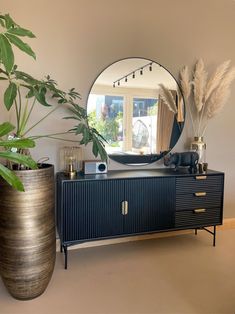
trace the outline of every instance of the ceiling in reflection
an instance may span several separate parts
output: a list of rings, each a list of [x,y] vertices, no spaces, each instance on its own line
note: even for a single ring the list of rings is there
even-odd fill
[[[158,88],[158,84],[164,82],[164,85],[169,88],[174,89],[176,88],[176,83],[172,76],[165,68],[154,62],[152,64],[152,71],[149,70],[149,67],[145,67],[143,70],[143,75],[140,74],[140,70],[135,72],[135,78],[132,78],[132,75],[129,75],[126,83],[124,78],[120,83],[120,87],[152,89]],[[131,59],[126,59],[121,62],[116,62],[103,71],[100,75],[96,81],[96,85],[113,86],[113,83],[126,75],[133,72],[137,69],[145,66],[145,65],[150,63],[150,60],[145,59],[133,58],[129,58]],[[115,88],[118,88],[117,83]]]

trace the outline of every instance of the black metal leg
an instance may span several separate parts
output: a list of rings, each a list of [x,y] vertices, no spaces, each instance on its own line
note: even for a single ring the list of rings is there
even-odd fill
[[[216,244],[216,226],[213,226],[213,231],[206,229],[208,228],[202,227],[203,231],[204,230],[213,235],[213,246],[217,245]]]
[[[61,254],[63,251],[63,247],[61,241],[60,243],[60,250]]]
[[[64,268],[67,269],[67,246],[65,245],[63,245],[64,253],[65,261]]]
[[[213,246],[217,245],[216,244],[216,226],[214,226],[213,239]]]

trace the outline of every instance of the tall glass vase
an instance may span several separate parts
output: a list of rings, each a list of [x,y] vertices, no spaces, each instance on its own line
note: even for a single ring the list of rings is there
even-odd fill
[[[191,150],[192,150],[197,152],[199,156],[199,160],[198,163],[203,165],[204,164],[206,163],[206,144],[203,139],[203,137],[194,137],[194,139],[192,143],[191,144]]]

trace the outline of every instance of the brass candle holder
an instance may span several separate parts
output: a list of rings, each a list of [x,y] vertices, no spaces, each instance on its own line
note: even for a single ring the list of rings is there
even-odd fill
[[[81,171],[82,163],[82,151],[81,147],[69,146],[65,146],[67,147],[62,147],[60,151],[60,167],[63,172],[71,178],[74,178],[79,171]]]
[[[71,178],[72,178],[76,176],[77,172],[75,169],[75,158],[73,156],[69,156],[67,159],[67,165],[68,163],[67,170],[64,172]]]

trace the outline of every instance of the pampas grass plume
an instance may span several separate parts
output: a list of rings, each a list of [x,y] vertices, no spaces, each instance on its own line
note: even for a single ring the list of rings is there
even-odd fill
[[[203,106],[203,101],[206,84],[207,76],[207,74],[204,68],[204,64],[202,59],[200,59],[196,64],[194,74],[193,84],[194,88],[194,99],[196,108],[198,112],[200,112]]]
[[[224,75],[228,69],[229,66],[231,61],[229,60],[227,60],[217,67],[216,71],[212,75],[208,81],[206,87],[205,98],[205,102],[208,100],[211,95],[212,92],[217,88],[221,81]]]
[[[206,105],[206,114],[208,119],[210,119],[219,113],[223,108],[230,94],[230,90],[229,89],[230,85],[234,79],[235,77],[235,68],[234,66],[231,70],[227,71],[216,90],[212,93]]]
[[[185,100],[189,100],[188,99],[191,93],[191,86],[192,86],[189,78],[189,74],[188,67],[186,66],[184,66],[180,72],[179,75],[180,81],[180,85],[182,89],[182,90]]]
[[[185,82],[187,82],[187,86],[193,83],[193,95],[192,99],[196,110],[193,110],[193,106],[188,106],[189,111],[189,115],[191,120],[194,133],[199,136],[203,136],[204,134],[209,120],[218,114],[223,108],[230,94],[230,86],[232,82],[235,78],[235,67],[229,69],[230,64],[230,60],[228,60],[219,65],[211,76],[207,82],[207,73],[204,68],[204,64],[201,58],[195,65],[195,69],[193,73],[193,82],[191,83],[188,78],[188,70],[186,66],[180,71],[180,75],[181,79],[180,82],[185,101],[188,96],[188,91],[185,87]]]
[[[177,109],[175,101],[172,94],[169,89],[164,86],[163,84],[159,84],[160,88],[160,90],[159,92],[161,97],[165,103],[168,107],[170,111],[174,112],[172,113],[177,113]]]

